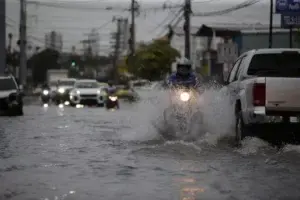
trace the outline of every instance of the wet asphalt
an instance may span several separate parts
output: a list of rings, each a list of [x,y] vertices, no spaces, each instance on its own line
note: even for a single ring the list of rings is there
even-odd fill
[[[185,199],[212,200],[300,200],[300,146],[287,145],[279,151],[260,139],[250,138],[245,140],[242,147],[236,148],[230,144],[230,136],[215,136],[212,132],[202,136],[201,140],[189,143],[182,141],[166,141],[161,138],[159,132],[152,123],[156,120],[154,109],[157,103],[150,106],[151,101],[143,102],[134,104],[122,103],[120,110],[111,112],[101,108],[82,108],[78,109],[69,107],[59,108],[55,106],[44,108],[37,103],[29,100],[24,108],[25,115],[21,117],[0,117],[0,199],[27,200],[58,200],[62,199],[79,200],[181,200]]]

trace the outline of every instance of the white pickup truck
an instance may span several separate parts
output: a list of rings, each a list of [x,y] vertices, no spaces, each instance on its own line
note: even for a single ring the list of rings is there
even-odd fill
[[[231,98],[236,118],[235,123],[235,134],[237,143],[240,144],[241,140],[247,136],[259,134],[260,131],[267,130],[266,127],[273,127],[278,125],[293,129],[300,130],[299,125],[298,116],[300,116],[300,49],[259,49],[246,52],[237,59],[225,83]]]

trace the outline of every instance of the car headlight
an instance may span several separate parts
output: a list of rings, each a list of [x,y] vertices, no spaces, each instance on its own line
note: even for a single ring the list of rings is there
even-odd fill
[[[190,98],[190,94],[186,92],[184,92],[180,94],[180,100],[185,102],[189,100]]]
[[[100,94],[102,92],[99,90],[98,89],[97,94]]]
[[[119,98],[116,96],[109,96],[109,98],[111,101],[115,101]]]
[[[50,94],[49,93],[49,91],[47,90],[43,90],[43,94],[46,95]]]
[[[76,94],[80,94],[80,90],[79,92],[77,89]]]
[[[63,92],[64,94],[65,90],[64,88],[60,88],[59,87],[58,92],[62,94]]]

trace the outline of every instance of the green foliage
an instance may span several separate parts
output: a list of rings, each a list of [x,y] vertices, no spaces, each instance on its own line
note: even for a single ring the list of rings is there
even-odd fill
[[[177,57],[180,57],[180,53],[175,49],[171,47],[168,41],[161,40],[157,40],[147,45],[141,45],[141,47],[137,50],[136,54],[133,58],[129,59],[128,66],[128,71],[134,75],[138,77],[150,80],[158,80],[160,79],[171,70],[171,65]]]

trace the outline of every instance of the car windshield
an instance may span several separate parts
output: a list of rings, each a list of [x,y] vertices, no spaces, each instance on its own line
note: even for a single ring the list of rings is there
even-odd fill
[[[17,89],[15,82],[14,83],[13,79],[9,78],[4,78],[6,79],[0,79],[0,91],[10,90],[14,90]]]
[[[59,84],[61,86],[73,86],[75,82],[76,81],[60,81]]]
[[[79,82],[75,84],[75,87],[78,88],[99,88],[99,84],[96,82]]]
[[[251,61],[250,65],[248,69],[248,75],[262,76],[279,77],[300,77],[300,54],[296,52],[282,52],[284,53],[264,54],[258,54],[253,57]]]

